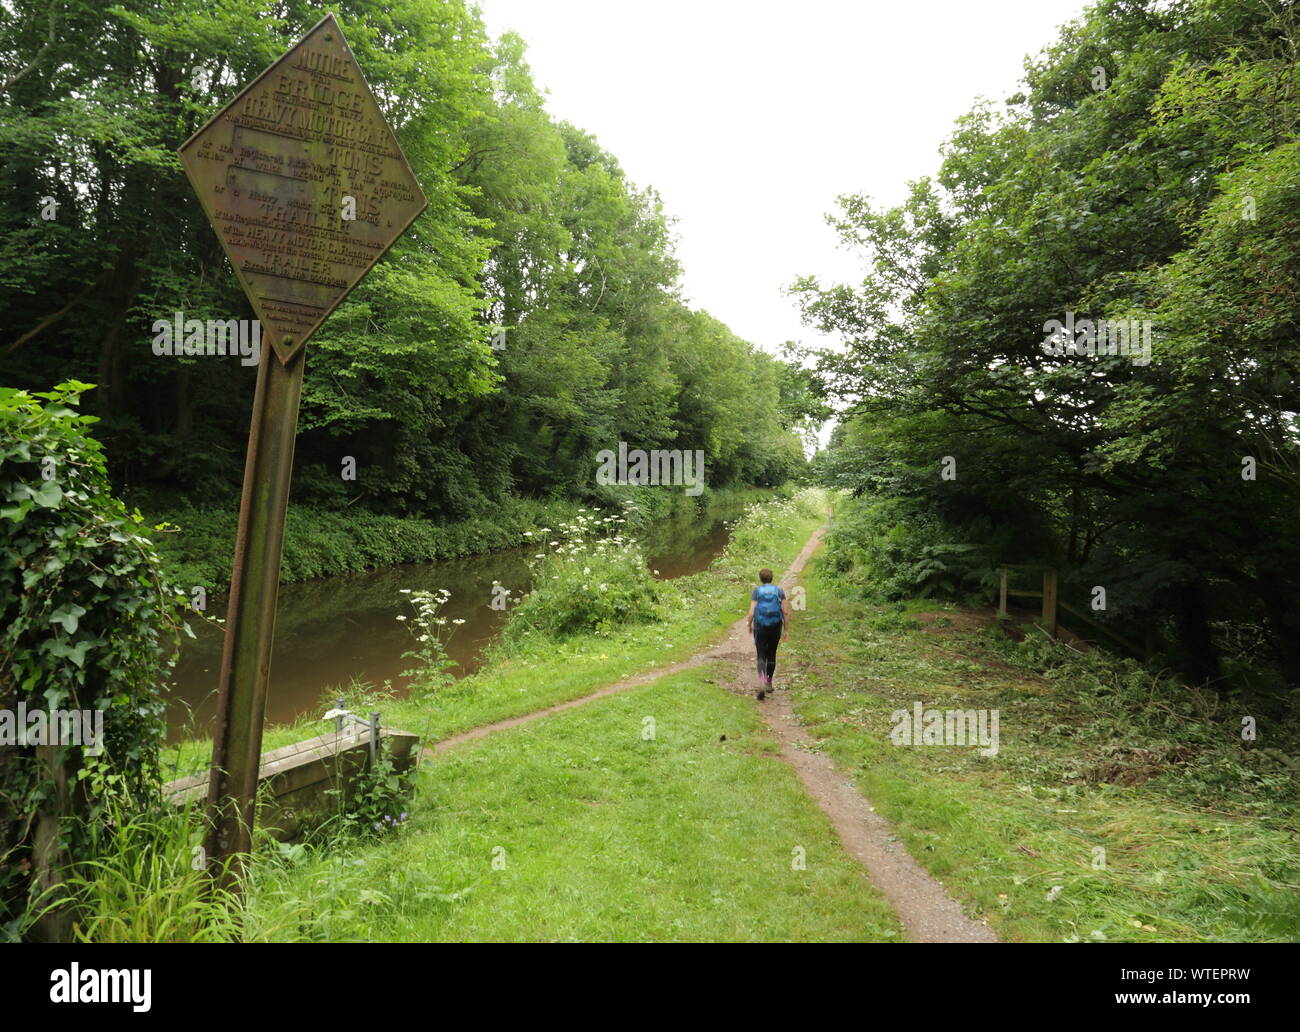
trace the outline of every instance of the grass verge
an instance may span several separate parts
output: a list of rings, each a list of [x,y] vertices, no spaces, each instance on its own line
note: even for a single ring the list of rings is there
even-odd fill
[[[425,768],[408,824],[376,844],[304,857],[296,864],[263,867],[250,900],[249,931],[253,937],[370,941],[898,941],[902,933],[890,908],[839,844],[833,829],[778,754],[749,701],[719,690],[707,668],[697,668],[444,753]],[[802,849],[804,869],[791,862]]]
[[[1293,941],[1300,936],[1300,851],[1296,837],[1295,774],[1264,763],[1257,770],[1235,756],[1231,719],[1210,720],[1187,698],[1116,659],[1098,653],[1080,660],[1049,644],[1055,658],[1046,663],[1040,649],[1016,648],[986,615],[928,601],[875,605],[831,577],[826,563],[815,561],[804,575],[808,604],[788,647],[800,663],[790,686],[796,710],[831,756],[897,830],[913,855],[963,901],[975,907],[1005,939],[1028,941]],[[996,756],[982,757],[975,747],[893,745],[891,714],[919,701],[928,709],[1000,710],[1000,746]]]

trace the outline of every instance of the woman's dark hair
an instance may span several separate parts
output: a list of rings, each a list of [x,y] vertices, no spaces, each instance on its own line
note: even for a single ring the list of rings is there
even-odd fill
[[[770,583],[773,578],[773,574],[771,570],[767,568],[763,568],[759,572],[760,581],[765,584]]]

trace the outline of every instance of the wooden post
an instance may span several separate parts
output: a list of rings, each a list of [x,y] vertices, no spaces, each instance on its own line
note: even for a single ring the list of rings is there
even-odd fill
[[[262,351],[252,415],[218,689],[217,719],[209,782],[207,856],[214,862],[233,855],[238,858],[224,881],[230,889],[242,871],[243,858],[250,850],[283,543],[305,357],[301,349],[285,365],[271,348]]]
[[[1008,571],[1006,567],[1000,568],[1000,587],[998,615],[1002,617],[1007,617],[1008,574]]]
[[[1056,638],[1058,631],[1057,596],[1057,572],[1055,568],[1044,567],[1043,579],[1042,618],[1051,637]]]

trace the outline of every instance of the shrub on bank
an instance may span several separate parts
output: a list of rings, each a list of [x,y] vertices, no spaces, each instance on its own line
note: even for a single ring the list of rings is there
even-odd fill
[[[287,516],[281,580],[287,582],[489,552],[528,544],[525,531],[570,520],[578,511],[576,502],[512,498],[504,500],[491,515],[443,525],[423,519],[376,514],[361,510],[329,510],[291,505]],[[171,528],[156,539],[168,575],[179,585],[204,585],[211,593],[228,590],[237,524],[237,512],[175,508],[164,514]]]
[[[532,631],[560,637],[589,632],[606,633],[620,625],[649,622],[657,618],[658,587],[638,543],[623,533],[626,517],[580,512],[573,522],[539,530],[533,586],[507,624],[505,638],[512,641]]]
[[[821,488],[801,488],[794,492],[776,491],[772,499],[749,506],[733,526],[729,543],[715,565],[745,579],[754,579],[759,568],[771,565],[771,548],[774,542],[788,538],[793,534],[806,532],[805,526],[809,521],[824,518],[828,509],[827,492]]]
[[[665,587],[656,582],[638,542],[626,534],[627,517],[582,512],[572,524],[562,524],[539,538],[533,589],[521,602],[503,632],[502,644],[508,647],[537,632],[558,638],[589,632],[607,633],[620,626],[659,620]],[[785,492],[776,492],[771,500],[751,505],[733,525],[730,542],[714,566],[739,580],[751,579],[758,568],[771,564],[773,543],[806,532],[806,523],[826,514],[826,495],[822,489],[803,489],[788,497]]]

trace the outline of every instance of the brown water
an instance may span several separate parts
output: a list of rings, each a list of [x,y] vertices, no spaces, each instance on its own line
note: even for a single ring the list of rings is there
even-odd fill
[[[400,675],[413,664],[401,656],[414,645],[407,624],[395,618],[412,612],[400,590],[447,590],[452,594],[439,615],[464,620],[448,640],[448,655],[458,663],[452,673],[463,677],[481,666],[484,649],[499,633],[507,613],[491,607],[494,580],[518,596],[530,588],[529,547],[461,559],[410,565],[283,585],[279,591],[274,650],[266,712],[267,724],[288,724],[306,712],[324,712],[320,704],[334,686],[346,686],[355,680],[378,687],[388,682],[401,693],[408,681]],[[168,706],[169,742],[210,733],[222,644],[222,628],[211,624],[195,625],[196,640],[186,640],[179,659]],[[649,566],[663,580],[705,570],[729,540],[729,523],[740,513],[738,508],[719,508],[694,517],[662,522],[643,535]],[[209,607],[208,617],[224,617],[224,600]]]

